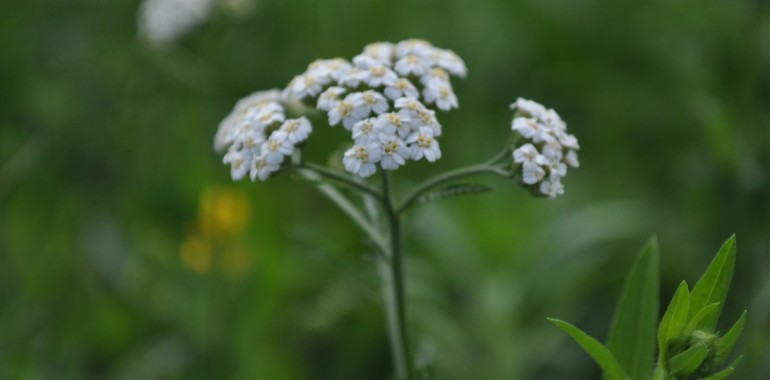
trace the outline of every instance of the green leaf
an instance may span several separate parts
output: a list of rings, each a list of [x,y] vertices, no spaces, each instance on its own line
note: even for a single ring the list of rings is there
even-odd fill
[[[725,335],[721,338],[717,340],[716,344],[717,348],[717,357],[722,358],[727,357],[734,346],[741,333],[745,323],[746,315],[747,311],[744,311],[741,316]]]
[[[658,315],[659,293],[659,254],[657,240],[653,237],[649,241],[638,257],[628,277],[616,309],[611,330],[609,336],[607,347],[632,379],[649,379],[652,375],[654,364]]]
[[[712,303],[701,309],[690,321],[685,329],[684,334],[688,335],[697,329],[705,328],[705,321],[710,320],[720,309],[720,303],[716,302],[717,303]]]
[[[702,380],[722,380],[728,377],[734,371],[737,366],[742,360],[743,356],[739,356],[732,364],[723,370]]]
[[[691,298],[689,314],[689,320],[693,317],[703,308],[712,303],[719,303],[723,306],[730,284],[734,269],[736,248],[735,235],[733,235],[723,244],[716,256],[712,261],[706,271],[697,282],[691,294]],[[716,313],[705,318],[702,323],[705,328],[714,330],[721,310],[720,305]]]
[[[687,318],[690,300],[688,287],[685,281],[682,281],[676,291],[663,317],[658,330],[658,338],[660,357],[667,357],[668,342],[679,337],[682,333],[687,323]]]
[[[495,189],[489,186],[472,183],[456,183],[444,186],[432,192],[421,197],[416,201],[419,203],[427,203],[451,197],[468,194],[475,195],[493,191]]]
[[[676,375],[688,375],[695,371],[705,358],[710,350],[703,344],[699,344],[691,347],[685,351],[677,355],[670,359],[670,369],[669,373]]]
[[[629,379],[622,367],[610,351],[599,342],[570,323],[556,319],[548,318],[548,320],[564,331],[569,335],[597,362],[604,372],[605,376],[610,380],[625,380]]]

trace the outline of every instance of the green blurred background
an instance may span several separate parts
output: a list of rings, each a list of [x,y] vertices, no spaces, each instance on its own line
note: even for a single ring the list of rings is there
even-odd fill
[[[356,55],[368,42],[423,38],[463,56],[471,74],[455,84],[461,109],[440,115],[444,156],[437,164],[413,163],[396,174],[397,185],[404,189],[426,175],[487,159],[511,133],[509,104],[521,95],[557,109],[581,143],[581,166],[566,177],[566,195],[552,201],[534,198],[503,180],[480,179],[499,188],[495,193],[432,204],[412,212],[407,220],[408,312],[419,362],[435,361],[439,379],[597,379],[600,373],[589,357],[544,318],[549,315],[569,320],[604,340],[616,297],[636,252],[651,233],[659,236],[662,253],[662,296],[666,303],[682,278],[693,284],[723,241],[735,231],[738,238],[737,272],[720,325],[728,327],[744,308],[749,310],[748,326],[737,350],[746,354],[735,379],[770,379],[770,26],[770,7],[766,1],[710,0],[536,0],[314,1],[221,0],[205,23],[171,45],[160,49],[137,36],[138,1],[0,1],[0,379],[387,379],[391,369],[384,319],[370,248],[350,222],[309,185],[283,174],[265,183],[233,183],[211,146],[216,126],[238,99],[256,90],[281,87],[315,58]],[[338,153],[346,134],[317,126],[308,149],[321,160]]]

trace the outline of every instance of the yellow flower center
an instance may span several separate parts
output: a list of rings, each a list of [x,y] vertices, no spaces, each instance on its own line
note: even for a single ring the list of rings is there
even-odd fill
[[[341,101],[338,107],[339,111],[339,112],[342,117],[347,117],[351,115],[353,108],[352,104],[350,102],[346,101]]]
[[[369,157],[368,152],[364,147],[360,146],[358,147],[357,147],[354,155],[358,160],[365,163],[369,161]]]
[[[393,141],[386,143],[384,146],[384,152],[389,155],[391,155],[397,152],[398,147],[398,143],[394,141]]]

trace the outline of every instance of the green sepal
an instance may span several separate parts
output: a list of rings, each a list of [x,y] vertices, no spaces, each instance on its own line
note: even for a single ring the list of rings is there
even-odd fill
[[[701,343],[693,346],[670,359],[669,364],[669,373],[675,375],[680,375],[685,376],[690,374],[697,369],[706,357],[709,351],[707,347]]]
[[[632,379],[650,379],[654,365],[656,344],[655,337],[657,327],[659,300],[659,252],[657,239],[652,237],[641,251],[628,276],[616,308],[608,340],[607,347]]]
[[[722,246],[715,257],[710,264],[706,271],[697,282],[691,293],[690,307],[689,314],[690,319],[696,315],[701,310],[709,304],[716,303],[723,305],[729,289],[734,269],[736,248],[735,235],[732,235]],[[714,330],[721,310],[721,306],[719,306],[717,312],[709,316],[702,321],[702,326],[707,329]]]
[[[558,319],[548,318],[548,320],[560,328],[574,339],[595,361],[602,369],[607,379],[612,380],[629,380],[629,379],[622,367],[612,353],[603,345],[598,341],[573,325],[567,322]]]
[[[732,374],[737,366],[742,360],[743,356],[741,355],[729,366],[721,371],[703,379],[704,380],[723,380],[727,378],[731,374]]]
[[[695,330],[702,329],[706,329],[705,323],[704,321],[708,320],[720,310],[720,303],[716,302],[711,304],[710,304],[703,308],[694,316],[692,318],[685,329],[684,335],[688,335],[692,334]],[[707,329],[710,331],[713,329]]]
[[[688,286],[685,281],[682,281],[676,291],[661,321],[658,331],[658,340],[660,356],[666,358],[668,349],[668,342],[681,336],[686,325],[690,299]],[[664,369],[667,367],[664,360]]]
[[[718,358],[723,358],[727,357],[734,346],[742,331],[745,323],[747,311],[746,313],[745,309],[741,316],[724,336],[718,339],[716,343],[717,355]]]

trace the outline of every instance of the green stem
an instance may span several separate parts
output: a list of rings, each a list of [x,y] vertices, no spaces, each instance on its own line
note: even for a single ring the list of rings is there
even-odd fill
[[[510,177],[511,173],[499,167],[488,164],[480,164],[456,169],[433,177],[425,181],[405,197],[404,201],[396,209],[396,214],[400,215],[410,207],[420,196],[436,187],[440,185],[460,178],[472,176],[480,174],[493,174],[505,177]]]
[[[383,286],[391,347],[396,375],[399,380],[412,380],[412,375],[406,325],[404,280],[402,260],[400,221],[399,215],[395,211],[387,172],[382,170],[383,205],[389,225],[390,241],[387,260],[380,261],[380,269],[383,281]]]
[[[384,239],[380,233],[350,201],[338,190],[332,185],[325,183],[316,183],[316,187],[333,202],[355,222],[367,235],[381,252],[387,252],[387,245]],[[304,177],[312,181],[316,181],[320,179],[320,175],[312,169],[306,169],[300,168],[296,170]]]
[[[382,196],[380,192],[372,187],[345,174],[319,165],[307,162],[309,163],[302,163],[297,166],[311,170],[312,170],[323,176],[343,183],[354,188],[371,195],[378,199],[382,200]]]

